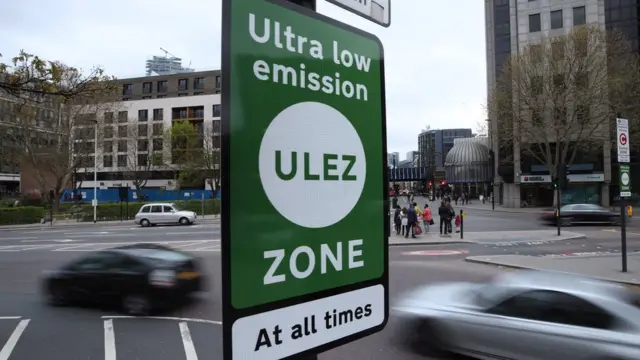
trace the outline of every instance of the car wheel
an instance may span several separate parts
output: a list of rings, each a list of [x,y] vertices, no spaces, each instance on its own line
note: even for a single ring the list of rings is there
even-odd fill
[[[125,313],[129,315],[138,316],[144,316],[149,314],[151,309],[150,301],[146,296],[138,294],[130,294],[123,297],[122,302],[122,308]]]
[[[560,221],[560,226],[571,226],[572,224],[572,219],[570,218],[561,218]]]
[[[189,225],[190,223],[189,219],[185,217],[183,217],[179,219],[179,224],[182,225]]]
[[[142,219],[140,222],[140,224],[142,227],[146,227],[150,226],[150,222],[146,219]]]
[[[63,306],[68,304],[68,297],[65,290],[61,286],[57,285],[52,285],[49,289],[47,293],[47,303],[53,306]]]
[[[445,358],[450,354],[445,349],[446,347],[443,339],[446,335],[444,334],[438,329],[433,321],[425,320],[418,325],[412,345],[413,350],[420,355],[425,356],[432,356],[440,358]]]

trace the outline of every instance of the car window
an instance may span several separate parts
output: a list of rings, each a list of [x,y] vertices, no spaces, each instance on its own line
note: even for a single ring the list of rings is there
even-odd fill
[[[611,314],[598,306],[586,300],[567,294],[560,292],[541,290],[535,290],[519,294],[508,299],[488,310],[489,313],[504,316],[562,324],[601,329],[608,329],[612,327],[615,319]]]
[[[141,213],[149,213],[150,211],[150,206],[143,206],[140,210]]]
[[[164,210],[165,213],[169,213],[175,210],[170,206],[163,206]]]
[[[154,213],[162,213],[162,206],[158,205],[154,205],[152,206],[151,207],[151,212]]]
[[[118,256],[113,262],[109,264],[109,270],[118,270],[135,271],[139,271],[145,269],[145,264],[139,261],[128,256]]]
[[[116,257],[115,255],[110,253],[101,252],[92,255],[88,257],[83,258],[69,265],[69,269],[75,271],[97,271],[106,270],[112,264]]]
[[[606,211],[608,210],[600,206],[592,204],[585,204],[584,207],[591,211]]]
[[[561,211],[570,211],[574,209],[574,205],[565,205],[560,208]]]
[[[593,209],[589,209],[587,206],[583,205],[575,205],[573,208],[574,211],[582,211],[591,210]]]

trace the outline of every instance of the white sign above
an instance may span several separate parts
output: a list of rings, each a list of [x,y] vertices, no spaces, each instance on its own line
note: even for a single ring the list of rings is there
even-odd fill
[[[521,175],[520,178],[520,183],[530,184],[535,183],[550,183],[551,181],[551,176],[549,175]]]
[[[629,163],[630,161],[629,133],[628,126],[628,120],[619,118],[617,120],[617,145],[618,163]]]
[[[380,25],[386,27],[390,26],[390,0],[325,0],[328,2],[351,12]]]
[[[597,174],[571,174],[567,175],[567,178],[569,182],[604,182],[604,174],[600,173],[595,173]]]

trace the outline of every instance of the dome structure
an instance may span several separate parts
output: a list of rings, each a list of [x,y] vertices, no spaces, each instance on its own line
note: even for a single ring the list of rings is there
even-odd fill
[[[487,144],[486,137],[477,137],[475,138],[463,138],[454,140],[454,145],[447,155],[445,161],[446,178],[448,183],[453,184],[491,182],[490,152]]]

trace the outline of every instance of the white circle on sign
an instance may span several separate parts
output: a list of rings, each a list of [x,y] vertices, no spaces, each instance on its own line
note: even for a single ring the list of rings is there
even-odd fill
[[[630,179],[628,173],[623,173],[621,176],[621,183],[624,185],[628,185],[630,181]]]
[[[290,106],[278,114],[272,121],[266,130],[261,142],[259,153],[259,173],[262,185],[267,197],[276,210],[284,217],[293,223],[306,228],[323,228],[336,224],[350,213],[359,200],[365,183],[366,169],[365,153],[360,137],[351,123],[342,113],[330,106],[316,102],[302,102]],[[295,166],[291,165],[295,157]]]

